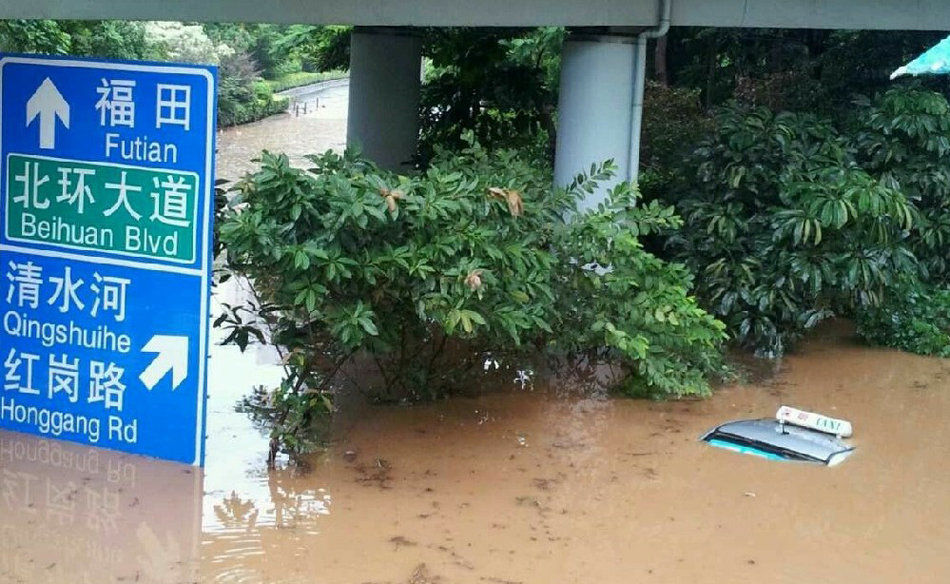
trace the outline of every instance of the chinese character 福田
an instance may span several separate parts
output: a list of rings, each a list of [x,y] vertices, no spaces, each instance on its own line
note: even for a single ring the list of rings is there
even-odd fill
[[[157,103],[156,128],[160,128],[164,125],[175,125],[182,126],[186,131],[190,129],[190,109],[191,87],[186,85],[157,84]]]
[[[108,113],[108,125],[113,127],[120,126],[126,126],[134,129],[135,113],[135,104],[133,100],[133,92],[136,82],[131,80],[107,80],[103,78],[101,81],[102,85],[96,89],[100,97],[94,107],[100,112],[100,126],[106,126]]]

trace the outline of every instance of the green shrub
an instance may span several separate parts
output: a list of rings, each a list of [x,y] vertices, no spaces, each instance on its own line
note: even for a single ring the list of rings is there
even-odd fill
[[[28,53],[56,54],[130,60],[139,59],[157,59],[162,56],[160,48],[148,40],[144,23],[112,20],[94,21],[12,20],[2,20],[0,24],[0,51]]]
[[[472,131],[481,144],[494,148],[512,148],[530,152],[536,159],[553,161],[558,74],[560,65],[560,51],[566,32],[563,28],[547,27],[529,30],[512,28],[479,29],[473,28],[443,28],[427,30],[423,40],[423,55],[431,60],[421,92],[420,107],[421,124],[418,159],[424,166],[439,148],[461,149],[464,145],[463,135]]]
[[[693,287],[693,278],[684,265],[664,261],[643,249],[640,238],[654,233],[678,228],[682,224],[672,207],[664,207],[657,201],[638,205],[639,193],[627,183],[622,183],[612,190],[606,203],[578,217],[563,228],[564,235],[557,239],[557,257],[567,259],[556,264],[555,279],[556,326],[550,349],[588,363],[607,363],[618,366],[622,372],[619,389],[631,396],[672,397],[709,394],[708,375],[725,373],[720,347],[726,338],[725,325],[700,308],[690,292]],[[581,178],[578,184],[582,189],[590,185]]]
[[[680,165],[715,128],[714,119],[702,108],[699,90],[670,87],[652,82],[647,84],[644,97],[643,122],[643,131],[641,141],[641,167],[650,170],[675,168]]]
[[[876,179],[857,165],[850,147],[829,122],[807,114],[772,113],[768,110],[728,107],[719,113],[716,134],[698,150],[686,167],[696,168],[695,178],[683,186],[682,196],[671,194],[686,219],[685,229],[669,238],[674,254],[698,273],[697,290],[703,304],[726,321],[735,340],[763,355],[778,356],[801,334],[832,314],[853,315],[858,308],[879,304],[889,286],[902,279],[915,277],[920,270],[907,240],[918,214],[912,202],[893,184]]]
[[[224,58],[219,70],[218,89],[218,127],[226,127],[251,122],[286,111],[288,100],[284,98],[275,98],[269,84],[260,80],[259,73],[252,58],[246,53],[237,53]]]
[[[858,316],[858,333],[870,342],[916,353],[950,357],[950,253],[950,168],[950,105],[940,93],[905,87],[890,90],[873,100],[859,98],[857,113],[852,120],[855,144],[861,164],[883,182],[900,189],[917,207],[917,229],[908,234],[908,244],[923,268],[920,279],[908,279],[889,291],[885,302],[880,307],[867,307]]]
[[[719,370],[724,326],[698,308],[688,294],[691,278],[682,266],[668,265],[643,250],[636,237],[654,229],[676,227],[678,218],[657,203],[637,207],[635,191],[627,184],[614,188],[609,204],[564,222],[577,200],[613,171],[609,164],[580,177],[569,189],[552,189],[549,169],[512,151],[487,152],[468,139],[470,145],[459,154],[439,153],[426,171],[409,176],[394,175],[353,154],[314,156],[312,170],[293,169],[285,156],[264,153],[260,170],[242,180],[219,231],[231,270],[253,281],[258,298],[249,306],[230,307],[217,323],[230,328],[229,341],[244,346],[255,339],[272,341],[286,353],[287,379],[265,402],[277,410],[272,447],[294,448],[287,438],[332,408],[332,395],[344,367],[356,358],[375,362],[382,379],[378,394],[389,399],[426,399],[444,395],[479,370],[488,357],[514,362],[534,352],[615,362],[628,374],[626,389],[658,395],[704,394],[709,388],[705,375]]]
[[[312,28],[305,41],[299,45],[298,50],[305,70],[319,72],[338,70],[348,70],[350,58],[350,42],[352,26],[323,26]]]
[[[919,286],[905,285],[895,289],[881,306],[865,308],[857,317],[857,329],[859,334],[871,343],[896,348],[918,354],[950,358],[950,289],[928,290]]]
[[[874,100],[860,99],[857,104],[859,108],[852,132],[861,163],[865,169],[885,183],[901,190],[919,210],[918,229],[911,234],[909,245],[925,269],[925,277],[937,286],[950,287],[950,152],[950,106],[944,96],[935,92],[904,88],[889,90]]]

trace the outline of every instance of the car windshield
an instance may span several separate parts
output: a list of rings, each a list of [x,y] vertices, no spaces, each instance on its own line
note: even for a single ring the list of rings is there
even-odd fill
[[[722,431],[714,431],[714,433],[705,440],[708,442],[715,440],[725,442],[758,450],[778,456],[784,459],[813,462],[824,463],[824,460],[791,449],[766,442]]]
[[[714,446],[732,449],[740,452],[784,460],[806,461],[827,464],[832,460],[839,461],[854,448],[831,435],[808,429],[780,423],[773,419],[758,419],[756,420],[743,420],[726,423],[711,430],[701,438]]]

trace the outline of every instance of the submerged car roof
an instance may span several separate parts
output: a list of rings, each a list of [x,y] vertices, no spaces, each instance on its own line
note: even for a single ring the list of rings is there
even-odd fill
[[[853,450],[853,447],[843,442],[834,436],[787,424],[781,424],[774,419],[756,419],[729,422],[712,429],[703,436],[701,440],[736,438],[744,442],[757,443],[797,453],[818,461],[828,462],[834,455]]]

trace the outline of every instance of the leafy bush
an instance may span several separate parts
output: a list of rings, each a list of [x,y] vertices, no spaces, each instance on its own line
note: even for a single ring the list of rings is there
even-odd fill
[[[698,170],[677,204],[687,220],[684,229],[669,239],[675,254],[699,275],[697,291],[705,306],[724,319],[736,340],[763,355],[780,356],[799,335],[834,313],[852,315],[858,308],[880,304],[888,287],[904,278],[915,278],[919,269],[907,240],[917,214],[915,207],[895,185],[877,180],[857,165],[848,144],[827,121],[808,115],[728,107],[719,114],[717,132],[687,165]]]
[[[0,50],[7,52],[53,54],[68,54],[71,49],[71,37],[62,27],[59,22],[51,20],[0,20]]]
[[[897,348],[914,353],[950,358],[950,289],[927,290],[916,285],[905,285],[896,288],[882,305],[865,309],[859,315],[857,319],[858,332],[862,337],[875,344]]]
[[[295,48],[296,53],[300,56],[304,70],[318,72],[349,69],[350,53],[351,26],[323,26],[321,27],[310,27]]]
[[[71,55],[118,59],[158,59],[157,48],[146,38],[145,25],[139,22],[113,21],[6,20],[0,22],[0,51]]]
[[[229,340],[243,346],[255,339],[268,340],[285,350],[288,378],[266,401],[278,412],[272,447],[293,448],[285,438],[332,408],[332,394],[343,368],[355,359],[374,361],[382,378],[380,393],[384,398],[424,399],[444,395],[490,358],[512,360],[547,348],[552,354],[614,360],[638,380],[627,382],[627,390],[665,395],[703,394],[709,390],[705,375],[718,367],[723,325],[699,309],[687,293],[691,282],[683,266],[669,266],[641,249],[636,236],[659,227],[675,227],[678,218],[657,203],[638,208],[635,191],[627,184],[614,189],[609,204],[565,222],[577,199],[612,172],[610,164],[580,177],[570,188],[552,190],[549,170],[510,151],[487,152],[469,139],[469,146],[457,155],[441,152],[426,171],[409,177],[392,174],[353,154],[314,156],[312,170],[293,169],[285,156],[264,153],[260,170],[242,180],[219,232],[231,270],[252,280],[259,299],[252,305],[231,307],[217,324],[231,328]],[[299,421],[288,429],[284,418]]]
[[[287,98],[275,98],[269,85],[261,81],[253,59],[246,53],[235,53],[224,58],[219,69],[218,90],[218,126],[224,127],[251,122],[286,111],[287,107]]]
[[[639,239],[661,230],[677,229],[682,223],[671,207],[664,207],[657,200],[645,205],[638,205],[639,193],[628,183],[622,183],[611,191],[607,202],[570,222],[556,241],[557,262],[555,273],[555,333],[551,341],[551,349],[589,363],[608,363],[619,366],[622,372],[620,389],[630,396],[676,397],[709,394],[708,375],[725,373],[720,347],[726,338],[725,325],[700,308],[690,293],[693,286],[692,276],[684,265],[666,262],[645,251]],[[592,186],[582,175],[575,184],[583,190]]]
[[[644,93],[643,132],[641,139],[641,166],[648,168],[671,168],[682,163],[684,159],[692,153],[702,140],[707,138],[715,127],[714,120],[702,107],[698,90],[668,87],[657,83],[648,83]]]
[[[527,149],[539,160],[553,160],[558,73],[560,64],[560,48],[566,33],[563,28],[497,29],[447,28],[428,30],[424,36],[423,53],[431,62],[421,93],[421,128],[418,159],[424,165],[441,148],[461,149],[464,145],[463,135],[472,131],[479,142],[489,147]]]
[[[153,60],[159,58],[159,48],[150,41],[147,36],[145,23],[139,22],[117,21],[67,21],[62,23],[63,28],[70,34],[71,40],[70,54],[114,59],[137,60]]]
[[[919,210],[918,227],[909,240],[911,249],[921,262],[928,280],[939,286],[950,286],[950,173],[950,105],[942,94],[916,89],[901,88],[888,91],[873,101],[863,98],[858,101],[859,111],[852,130],[861,165],[884,183],[902,191]]]

